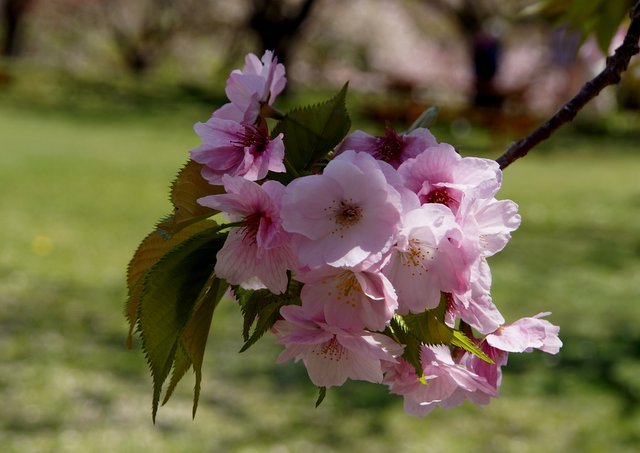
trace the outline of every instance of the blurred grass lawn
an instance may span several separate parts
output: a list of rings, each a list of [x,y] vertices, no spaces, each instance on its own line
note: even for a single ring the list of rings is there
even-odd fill
[[[300,364],[274,365],[278,350],[268,337],[241,356],[239,311],[231,303],[223,304],[215,316],[204,367],[203,392],[196,421],[190,420],[192,375],[187,377],[153,426],[150,415],[151,382],[138,344],[133,352],[125,349],[126,324],[122,312],[125,295],[124,270],[133,250],[159,217],[168,213],[167,184],[198,140],[190,126],[207,116],[205,110],[172,111],[151,117],[126,112],[118,116],[62,114],[0,104],[0,236],[0,443],[4,452],[59,451],[275,451],[370,451],[447,451],[500,452],[635,451],[640,443],[640,223],[640,151],[637,138],[582,137],[566,133],[506,170],[501,198],[511,198],[519,204],[524,223],[505,251],[491,260],[494,277],[494,299],[509,320],[550,310],[552,322],[560,325],[565,346],[558,357],[535,353],[512,357],[504,378],[502,397],[484,409],[467,405],[451,411],[438,410],[423,420],[404,415],[401,399],[387,394],[385,387],[353,382],[331,392],[318,410],[313,407],[316,395]]]

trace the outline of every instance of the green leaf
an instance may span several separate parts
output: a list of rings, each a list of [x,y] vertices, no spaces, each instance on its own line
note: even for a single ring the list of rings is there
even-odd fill
[[[434,309],[425,311],[417,314],[411,313],[404,316],[396,315],[391,320],[388,333],[386,329],[384,333],[405,346],[403,358],[414,367],[419,378],[423,376],[422,366],[420,360],[420,350],[422,345],[448,345],[461,348],[477,356],[488,363],[494,363],[473,341],[462,332],[449,327],[444,321],[447,304],[447,295],[442,292],[440,304]]]
[[[602,3],[606,0],[572,0],[569,5],[563,18],[564,20],[573,24],[579,25],[595,17],[602,6]],[[563,0],[565,4],[566,0]]]
[[[496,363],[489,357],[468,337],[463,333],[457,330],[453,332],[453,338],[451,344],[455,346],[459,347],[475,355],[486,362],[492,364]]]
[[[423,343],[431,345],[442,344],[450,345],[453,338],[453,329],[444,323],[447,304],[447,294],[441,293],[440,303],[436,308],[417,314],[412,313],[405,316],[404,320],[409,329],[409,332],[415,336]]]
[[[239,303],[243,317],[243,326],[242,335],[245,342],[249,339],[251,327],[252,327],[258,314],[259,308],[260,308],[259,297],[252,297],[255,291],[245,290],[239,287],[234,287],[234,293]]]
[[[207,285],[211,284],[211,277],[215,264],[215,256],[223,244],[226,236],[220,233],[221,227],[214,227],[199,233],[186,240],[167,253],[149,270],[145,278],[143,291],[138,310],[139,325],[142,341],[142,347],[148,361],[153,379],[153,419],[155,419],[162,386],[173,366],[175,361],[180,338],[203,292],[208,293]],[[194,357],[189,357],[192,362]]]
[[[180,344],[188,356],[193,365],[195,376],[195,381],[192,415],[194,418],[197,410],[200,392],[202,373],[201,373],[205,349],[214,311],[221,300],[228,286],[227,283],[219,279],[212,273],[197,299],[190,318],[185,327],[180,337]]]
[[[170,237],[164,235],[157,231],[152,232],[142,241],[128,265],[127,276],[127,282],[129,293],[125,308],[125,315],[129,323],[129,330],[127,342],[128,347],[131,348],[132,344],[132,334],[138,319],[138,307],[143,294],[145,277],[148,271],[169,251],[192,236],[205,230],[218,226],[214,221],[204,220],[186,227],[178,233]]]
[[[272,135],[283,133],[286,152],[285,159],[289,181],[299,174],[309,171],[314,162],[326,156],[344,137],[348,133],[351,123],[345,106],[347,87],[346,83],[343,88],[332,98],[322,103],[294,110],[288,113],[283,120],[278,123],[274,129]]]
[[[453,337],[453,329],[437,318],[435,314],[430,309],[418,314],[409,314],[404,317],[405,321],[410,333],[418,338],[422,343],[430,345],[446,344],[450,345]]]
[[[615,34],[625,17],[628,10],[628,6],[625,1],[615,0],[609,0],[602,5],[595,31],[595,35],[600,49],[606,56],[608,54],[608,50]]]
[[[436,121],[439,112],[437,106],[433,106],[422,112],[422,113],[413,123],[406,133],[409,133],[419,128],[427,128],[433,125]]]
[[[179,345],[176,352],[171,380],[162,403],[163,406],[170,398],[178,383],[192,364],[197,379],[194,388],[194,395],[192,416],[195,417],[199,399],[201,379],[201,371],[205,349],[214,310],[222,298],[228,285],[223,281],[217,278],[212,273],[205,286],[201,292],[194,306],[191,317],[180,336]]]
[[[241,308],[245,317],[244,321],[243,334],[245,342],[239,352],[243,352],[258,341],[275,323],[279,318],[279,313],[282,306],[294,304],[300,305],[300,293],[302,285],[298,281],[291,280],[288,289],[284,294],[278,295],[273,294],[266,289],[253,291],[250,296],[241,302]],[[249,337],[249,332],[254,322],[256,320],[253,332]]]
[[[287,303],[282,302],[272,301],[265,301],[265,304],[259,311],[256,324],[253,333],[245,342],[239,352],[243,352],[258,341],[275,323],[279,317],[279,309]]]
[[[526,18],[532,16],[549,16],[553,17],[565,13],[571,0],[540,0],[522,8],[518,16]]]
[[[402,357],[413,366],[418,377],[423,377],[423,372],[422,365],[420,359],[421,346],[424,344],[429,345],[436,345],[441,344],[450,345],[454,337],[454,330],[448,326],[443,321],[447,304],[447,298],[446,294],[442,293],[440,303],[435,309],[425,311],[417,314],[411,313],[404,316],[396,315],[392,318],[390,325],[393,334],[392,339],[406,346]]]
[[[601,51],[606,55],[616,32],[628,15],[627,12],[632,8],[633,0],[546,0],[539,3],[540,7],[535,10],[536,13],[555,19],[558,25],[568,24],[581,31],[583,40],[592,34],[594,34]]]
[[[436,318],[440,320],[445,320],[446,312],[448,304],[448,297],[452,297],[449,293],[445,293],[441,292],[440,300],[439,305],[435,308],[428,311],[433,314]]]
[[[601,51],[606,54],[615,33],[627,16],[627,12],[632,8],[633,0],[542,0],[524,9],[528,15],[542,15],[555,20],[558,26],[568,24],[581,32],[583,40],[594,33]]]
[[[157,225],[157,228],[160,233],[169,236],[194,223],[211,216],[219,212],[208,207],[203,206],[197,203],[198,199],[209,195],[220,194],[224,193],[224,187],[211,185],[201,175],[202,165],[190,159],[180,171],[172,184],[170,197],[174,210],[173,214],[166,218]]]
[[[172,395],[178,383],[190,368],[192,363],[189,357],[181,345],[176,349],[170,383],[168,385],[162,405],[166,404]]]
[[[402,358],[414,367],[417,376],[419,377],[423,375],[423,371],[420,359],[420,351],[422,343],[416,336],[411,333],[402,316],[395,314],[390,323],[390,328],[392,335],[388,335],[399,343],[405,345]]]
[[[326,396],[326,387],[318,387],[319,391],[319,394],[315,404],[316,409],[322,402],[323,402]]]

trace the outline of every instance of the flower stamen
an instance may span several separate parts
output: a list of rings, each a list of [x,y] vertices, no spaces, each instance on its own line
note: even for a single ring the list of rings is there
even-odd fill
[[[254,154],[259,154],[266,150],[269,143],[269,139],[268,136],[264,130],[251,126],[245,125],[244,133],[241,136],[241,140],[233,141],[231,143],[238,146],[249,147]]]
[[[332,361],[341,361],[344,357],[348,355],[348,351],[338,342],[335,336],[332,339],[316,347],[314,352],[318,355],[323,356],[323,357]]]
[[[354,204],[341,201],[338,208],[336,209],[335,222],[340,225],[344,227],[348,227],[354,225],[358,223],[362,217],[362,208]]]
[[[243,223],[242,230],[244,239],[249,241],[250,243],[255,244],[257,241],[257,235],[260,225],[261,221],[266,220],[264,221],[270,222],[270,218],[263,211],[259,211],[248,215],[243,219]]]
[[[427,194],[425,202],[430,203],[442,204],[446,206],[451,207],[457,202],[450,194],[446,187],[440,187],[434,189]]]
[[[394,129],[387,125],[385,129],[385,135],[381,137],[376,137],[376,146],[377,158],[388,163],[393,162],[398,160],[404,148],[404,143],[401,138]]]

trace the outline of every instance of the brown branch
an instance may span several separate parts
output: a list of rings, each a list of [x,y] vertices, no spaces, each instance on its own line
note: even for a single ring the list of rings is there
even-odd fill
[[[640,51],[639,43],[640,39],[640,0],[637,0],[630,12],[631,22],[623,42],[615,51],[614,55],[607,58],[606,67],[596,77],[584,84],[580,91],[547,121],[530,134],[514,143],[497,159],[502,170],[516,160],[526,155],[529,151],[547,138],[563,125],[571,121],[583,107],[595,97],[606,87],[620,82],[622,73],[627,69],[630,59]]]

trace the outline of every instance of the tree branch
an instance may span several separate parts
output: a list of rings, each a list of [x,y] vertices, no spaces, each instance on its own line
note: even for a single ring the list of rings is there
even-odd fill
[[[637,0],[631,9],[630,14],[631,22],[623,42],[615,51],[614,55],[607,58],[606,67],[594,78],[586,83],[574,97],[564,105],[547,121],[530,134],[514,143],[497,159],[502,170],[516,160],[524,156],[534,147],[546,139],[559,128],[572,120],[583,107],[595,97],[606,87],[620,82],[622,73],[627,69],[630,59],[640,51],[639,43],[640,39],[640,0]]]

